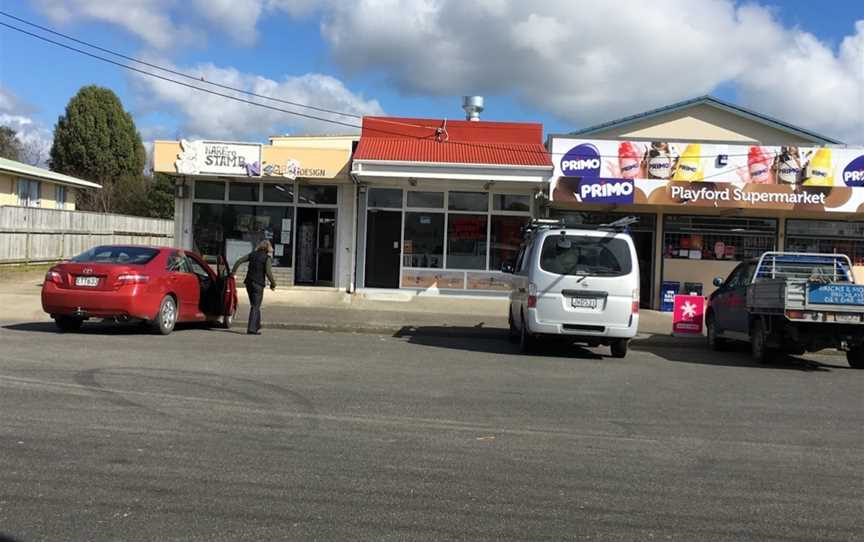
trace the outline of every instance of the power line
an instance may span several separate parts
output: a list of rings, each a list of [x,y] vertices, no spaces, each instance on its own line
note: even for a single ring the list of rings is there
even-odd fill
[[[65,39],[114,56],[174,75],[198,82],[202,82],[220,88],[237,92],[258,98],[270,100],[292,106],[343,116],[361,119],[361,115],[333,110],[260,94],[250,91],[211,81],[176,70],[145,61],[102,47],[21,18],[0,10],[1,15]]]
[[[129,65],[52,39],[1,21],[0,25],[7,28],[71,51],[147,76],[242,103],[308,119],[363,130],[363,126],[347,122],[284,109],[194,85]],[[209,81],[175,70],[140,60],[59,32],[15,16],[0,10],[0,15],[7,17],[74,42],[154,69],[227,90],[294,106],[337,115],[361,119],[364,117],[351,113],[347,113],[267,96],[231,86]],[[550,159],[556,156],[563,156],[567,153],[555,153],[550,150],[543,150],[515,148],[507,144],[492,144],[450,140],[444,139],[446,143],[459,146],[511,152],[524,155],[544,155]],[[365,130],[389,135],[420,140],[427,140],[438,135],[442,129],[446,132],[446,120],[443,127],[435,127],[384,119],[377,119],[385,123],[427,130],[431,132],[429,137],[411,136],[403,133],[366,126]],[[715,158],[715,155],[689,156],[695,158]],[[618,158],[618,155],[598,155],[599,158]],[[740,154],[725,154],[730,157],[749,156],[745,153]]]

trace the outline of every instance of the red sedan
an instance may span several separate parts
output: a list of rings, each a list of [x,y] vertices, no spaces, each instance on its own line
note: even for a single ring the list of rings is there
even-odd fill
[[[41,294],[43,310],[53,318],[62,331],[77,331],[84,321],[91,318],[105,318],[119,321],[138,320],[148,323],[161,334],[171,334],[177,322],[213,322],[229,328],[237,307],[237,294],[234,278],[229,275],[226,267],[219,265],[217,274],[197,253],[165,247],[124,246],[98,246],[80,255],[52,267],[46,275]]]

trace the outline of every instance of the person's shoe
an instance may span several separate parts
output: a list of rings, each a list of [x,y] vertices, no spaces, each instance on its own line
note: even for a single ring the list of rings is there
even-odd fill
[[[259,331],[247,331],[247,334],[250,335],[261,335],[261,332]]]

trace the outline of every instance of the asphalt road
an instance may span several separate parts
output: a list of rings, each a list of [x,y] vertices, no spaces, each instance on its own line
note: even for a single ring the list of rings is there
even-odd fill
[[[143,334],[136,329],[86,328],[82,334],[60,335],[48,323],[0,327],[0,531],[19,540],[547,540],[853,540],[864,538],[864,371],[852,371],[838,355],[797,359],[768,367],[753,366],[744,354],[670,348],[633,352],[624,360],[605,357],[607,351],[555,346],[545,355],[525,357],[504,341],[417,335],[400,337],[272,330],[259,337],[205,329],[183,329],[166,338]]]

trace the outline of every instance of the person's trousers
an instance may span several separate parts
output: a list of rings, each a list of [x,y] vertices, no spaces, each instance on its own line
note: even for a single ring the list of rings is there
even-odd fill
[[[258,332],[261,328],[261,306],[263,299],[264,286],[251,282],[245,284],[250,304],[250,310],[247,328],[247,332]]]

